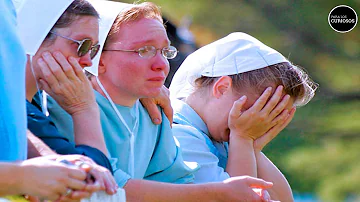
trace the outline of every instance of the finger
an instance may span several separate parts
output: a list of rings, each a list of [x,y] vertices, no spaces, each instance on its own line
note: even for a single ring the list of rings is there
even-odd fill
[[[275,108],[275,109],[270,112],[269,117],[272,118],[272,119],[276,117],[285,109],[288,104],[290,100],[290,95],[285,95],[283,98],[278,104]]]
[[[231,109],[229,114],[229,118],[237,118],[241,115],[243,106],[246,102],[247,98],[245,95],[243,96],[239,99],[235,101]]]
[[[52,93],[51,89],[47,82],[45,80],[41,79],[39,79],[39,83],[41,87],[42,90],[44,90],[51,95]]]
[[[102,190],[105,190],[104,178],[103,173],[96,169],[92,169],[90,172],[90,174],[92,174],[94,176],[95,180],[95,182],[99,184]]]
[[[67,187],[74,190],[81,190],[85,189],[86,185],[86,183],[84,181],[71,178],[70,177],[67,181]]]
[[[115,194],[117,189],[117,185],[114,179],[111,175],[110,172],[106,172],[108,173],[105,173],[105,189],[107,193],[113,195],[111,194]]]
[[[63,70],[53,56],[48,52],[44,52],[42,55],[42,57],[47,64],[49,68],[53,74],[59,82],[63,82],[63,81],[67,80],[67,78]]]
[[[274,93],[270,99],[266,104],[264,108],[260,111],[266,112],[264,113],[270,114],[272,111],[278,104],[281,99],[283,90],[283,85],[282,87],[281,85],[277,87]],[[281,110],[277,113],[279,113],[283,110]]]
[[[270,96],[272,91],[272,87],[268,87],[262,94],[255,102],[251,108],[249,109],[252,109],[258,112],[258,111],[262,110],[264,106],[268,100]]]
[[[88,198],[90,197],[92,193],[91,192],[76,190],[78,191],[75,191],[71,194],[70,199],[77,201],[84,198]]]
[[[93,183],[95,184],[87,184],[84,190],[85,191],[90,192],[88,193],[92,193],[102,190],[104,190],[98,182]]]
[[[276,124],[283,125],[281,124],[285,121],[289,114],[289,111],[286,109],[282,111],[281,114],[280,114],[274,119],[273,120],[271,123],[272,123],[272,126],[278,125]]]
[[[249,187],[254,188],[258,188],[267,189],[272,187],[273,185],[273,183],[272,182],[268,182],[264,180],[258,178],[248,177],[246,183],[247,183]]]
[[[84,181],[86,178],[86,172],[82,171],[84,170],[79,169],[76,167],[77,168],[68,167],[69,171],[68,176],[71,178],[78,180]]]
[[[292,120],[294,116],[296,111],[296,107],[293,107],[290,111],[287,118],[286,119],[282,125],[282,129],[284,129]]]
[[[54,52],[53,54],[56,61],[60,66],[62,69],[64,73],[68,78],[73,80],[77,79],[74,71],[72,67],[63,54],[58,51]]]
[[[284,129],[291,121],[293,118],[296,111],[296,109],[297,108],[293,107],[288,114],[286,111],[285,118],[283,118],[282,123],[272,128],[273,129],[273,133],[278,133]]]
[[[43,59],[44,58],[39,58],[37,61],[38,64],[40,68],[40,70],[42,74],[43,79],[44,79],[52,86],[59,86],[59,83],[57,79],[52,72],[46,63]]]
[[[74,57],[70,56],[69,59],[70,64],[71,64],[76,75],[80,80],[85,81],[83,80],[88,80],[84,72],[83,73],[83,69],[79,63]]]
[[[160,106],[163,110],[170,123],[171,125],[173,121],[173,108],[171,107],[171,103],[169,98],[167,96],[167,100],[159,103]]]
[[[146,98],[144,99],[140,99],[140,101],[144,107],[145,107],[149,114],[151,118],[153,123],[158,125],[159,124],[162,122],[161,115],[161,114],[156,104],[153,99]]]

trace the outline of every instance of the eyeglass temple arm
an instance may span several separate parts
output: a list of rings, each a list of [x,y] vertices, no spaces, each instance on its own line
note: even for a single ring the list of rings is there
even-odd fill
[[[70,40],[79,44],[82,42],[68,37],[64,36],[52,31],[49,32],[57,36]]]

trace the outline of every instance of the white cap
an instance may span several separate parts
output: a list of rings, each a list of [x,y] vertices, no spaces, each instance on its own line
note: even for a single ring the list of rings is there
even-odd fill
[[[186,97],[192,93],[194,89],[194,81],[202,76],[211,77],[217,77],[242,73],[262,68],[279,63],[285,62],[289,62],[285,57],[275,50],[267,46],[255,38],[247,34],[239,32],[236,32],[203,47],[199,49],[187,57],[175,74],[170,85],[170,96],[176,98],[182,98]]]
[[[21,1],[15,0],[14,5],[16,6],[18,21],[18,34],[26,53],[33,56],[35,54],[45,38],[53,26],[62,14],[66,9],[74,0],[29,0]]]
[[[96,76],[98,76],[98,67],[101,54],[105,41],[110,30],[118,14],[125,8],[132,6],[132,4],[117,2],[101,0],[88,0],[93,6],[96,9],[100,16],[99,29],[99,42],[100,46],[99,53],[94,57],[92,61],[93,65],[90,67],[86,67],[85,70],[92,74]]]

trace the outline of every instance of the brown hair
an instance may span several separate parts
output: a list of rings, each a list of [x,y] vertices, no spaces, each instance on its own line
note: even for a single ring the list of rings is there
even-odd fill
[[[68,7],[60,17],[51,29],[50,31],[52,31],[57,28],[62,28],[70,26],[73,22],[77,20],[79,16],[92,16],[98,18],[99,18],[99,14],[91,4],[85,0],[74,0]],[[46,37],[45,40],[50,39],[52,39],[52,36],[56,37],[55,36],[49,32]]]
[[[286,62],[283,62],[265,67],[260,69],[233,75],[229,75],[233,82],[233,88],[235,91],[239,91],[242,89],[251,89],[257,93],[262,93],[265,89],[267,87],[271,85],[283,85],[285,93],[290,95],[291,97],[295,99],[294,106],[302,106],[307,104],[313,97],[318,86],[318,84],[314,83],[311,79],[306,72],[299,67]],[[198,89],[210,86],[220,77],[207,77],[203,76],[195,80],[195,84],[197,89]]]
[[[156,4],[149,2],[142,2],[144,3],[132,5],[131,7],[119,13],[114,22],[110,30],[104,45],[104,47],[107,47],[107,45],[114,41],[114,34],[118,33],[122,24],[139,20],[143,18],[155,19],[162,23],[163,23],[162,17],[160,9]]]

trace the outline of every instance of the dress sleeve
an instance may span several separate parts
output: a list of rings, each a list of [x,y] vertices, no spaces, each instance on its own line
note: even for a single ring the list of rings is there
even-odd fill
[[[167,118],[163,118],[163,121],[161,125],[161,128],[158,133],[158,137],[156,147],[153,153],[152,158],[145,175],[144,179],[158,181],[162,182],[175,183],[180,184],[193,183],[194,177],[193,173],[198,167],[196,163],[183,162],[185,161],[182,157],[181,150],[176,144],[171,132],[170,124]],[[166,117],[163,112],[162,117]]]
[[[31,132],[42,140],[46,144],[57,153],[65,155],[68,154],[78,154],[82,155],[87,156],[93,160],[98,164],[108,169],[113,172],[111,165],[108,158],[99,150],[95,148],[85,145],[75,145],[72,143],[64,136],[59,133],[55,125],[50,118],[45,116],[38,108],[31,103],[27,102],[27,114],[28,128]]]
[[[206,142],[204,135],[199,131],[191,126],[178,124],[173,124],[173,129],[172,127],[174,137],[178,140],[182,151],[183,157],[185,161],[197,162],[200,167],[195,173],[195,183],[202,183],[223,181],[224,180],[230,178],[229,173],[225,172],[223,168],[218,165],[219,161],[218,157],[211,152],[209,147]]]

